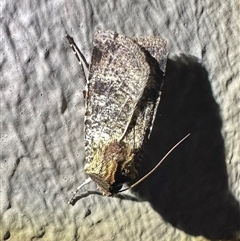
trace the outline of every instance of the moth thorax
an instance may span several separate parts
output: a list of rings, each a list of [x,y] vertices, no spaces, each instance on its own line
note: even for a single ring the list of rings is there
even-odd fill
[[[114,162],[124,162],[129,154],[127,153],[129,152],[125,143],[121,142],[118,142],[116,139],[105,146],[103,156],[105,162],[113,161]]]
[[[113,141],[108,143],[105,147],[103,153],[103,161],[105,164],[106,170],[105,174],[105,178],[109,181],[109,184],[114,184],[117,180],[121,183],[127,181],[128,178],[129,180],[129,174],[133,174],[133,169],[135,173],[135,169],[133,160],[134,156],[133,151],[128,145],[128,144],[122,141],[113,140]]]
[[[123,183],[132,179],[133,174],[135,177],[136,173],[134,158],[134,153],[131,147],[126,143],[122,141],[118,141],[115,139],[107,141],[100,141],[96,146],[96,150],[95,154],[91,160],[87,162],[84,169],[87,174],[92,174],[96,175],[100,178],[106,183],[112,185],[118,183]]]

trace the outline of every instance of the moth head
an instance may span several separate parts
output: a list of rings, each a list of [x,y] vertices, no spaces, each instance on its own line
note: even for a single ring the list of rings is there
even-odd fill
[[[129,146],[128,144],[122,141],[113,140],[106,143],[100,142],[97,146],[95,154],[92,160],[88,162],[85,166],[85,171],[90,177],[97,185],[101,192],[105,195],[110,196],[118,192],[121,188],[123,184],[132,180],[137,176],[137,172],[134,159],[135,157],[133,150]]]

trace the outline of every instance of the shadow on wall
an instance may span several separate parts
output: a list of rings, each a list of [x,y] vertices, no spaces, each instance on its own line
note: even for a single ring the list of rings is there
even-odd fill
[[[195,57],[190,57],[183,55],[168,61],[162,97],[154,127],[150,141],[145,151],[145,155],[140,167],[139,177],[141,177],[157,163],[167,152],[171,147],[187,134],[191,132],[191,136],[178,147],[170,155],[153,174],[133,190],[144,200],[149,201],[154,209],[168,222],[175,227],[182,230],[187,233],[195,236],[202,235],[209,239],[234,239],[240,229],[240,213],[239,204],[231,194],[228,188],[228,180],[225,157],[224,146],[224,141],[221,134],[221,129],[222,125],[218,106],[212,94],[207,72]]]

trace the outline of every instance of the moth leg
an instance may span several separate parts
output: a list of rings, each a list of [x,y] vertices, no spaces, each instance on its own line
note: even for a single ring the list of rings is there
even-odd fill
[[[76,196],[76,195],[81,188],[92,181],[92,180],[90,177],[86,179],[81,185],[77,187],[76,191],[74,192],[72,197],[68,203],[69,204],[71,204]]]
[[[86,59],[76,44],[74,40],[70,35],[66,34],[66,37],[77,59],[80,66],[83,71],[85,79],[84,81],[86,85],[87,82],[89,70],[89,65],[86,60]]]

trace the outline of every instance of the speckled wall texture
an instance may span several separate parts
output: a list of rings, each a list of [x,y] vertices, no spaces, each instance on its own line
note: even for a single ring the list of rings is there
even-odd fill
[[[88,1],[78,0],[26,1],[6,0],[1,3],[2,18],[1,25],[1,81],[0,85],[1,123],[1,149],[0,172],[1,177],[0,208],[0,240],[45,240],[49,241],[96,240],[237,240],[240,236],[240,102],[240,69],[239,64],[240,48],[239,1],[235,0],[227,1],[144,1],[110,0]],[[67,203],[77,186],[87,178],[83,170],[84,162],[84,144],[83,133],[84,101],[82,93],[84,87],[83,76],[76,59],[65,37],[65,30],[74,38],[89,62],[91,58],[92,44],[94,33],[100,30],[109,29],[130,37],[147,36],[161,36],[168,42],[169,54],[162,97],[151,139],[141,164],[139,177],[143,175],[154,166],[167,151],[180,139],[190,131],[191,136],[165,160],[155,173],[133,190],[111,198],[91,193],[86,194],[87,190],[96,191],[94,182],[81,190],[85,195],[72,206]]]

